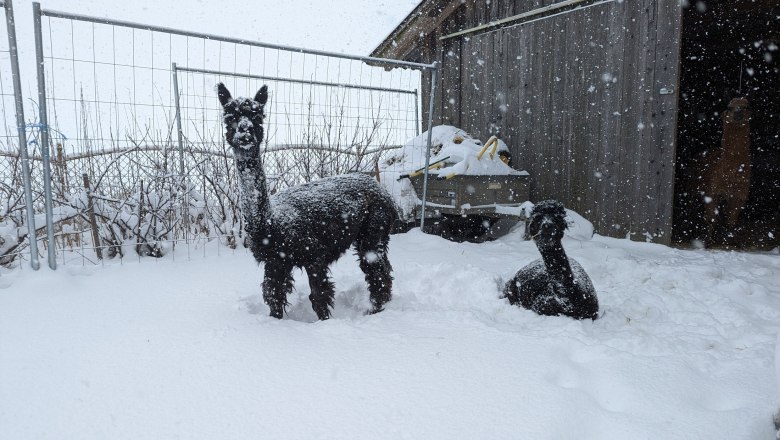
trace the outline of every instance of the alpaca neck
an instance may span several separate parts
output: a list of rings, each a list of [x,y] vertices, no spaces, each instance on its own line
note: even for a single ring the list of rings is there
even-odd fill
[[[548,274],[554,281],[558,282],[564,286],[569,287],[574,286],[574,275],[564,250],[560,241],[556,241],[552,245],[538,246],[540,252]]]
[[[242,207],[244,218],[247,224],[247,232],[252,236],[265,231],[269,226],[271,210],[265,174],[259,157],[251,157],[248,155],[237,154],[235,158],[241,187],[241,195]]]
[[[746,124],[726,123],[724,126],[724,133],[721,142],[723,157],[730,158],[740,158],[749,157],[750,151],[750,127]]]

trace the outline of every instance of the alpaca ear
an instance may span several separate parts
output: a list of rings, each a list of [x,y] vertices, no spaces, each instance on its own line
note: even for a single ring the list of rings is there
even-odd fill
[[[220,102],[223,107],[229,102],[230,102],[232,98],[230,93],[223,83],[219,82],[217,86],[218,97]]]
[[[268,90],[267,85],[263,85],[258,91],[255,96],[254,100],[258,102],[259,104],[264,105],[265,105],[268,99]]]

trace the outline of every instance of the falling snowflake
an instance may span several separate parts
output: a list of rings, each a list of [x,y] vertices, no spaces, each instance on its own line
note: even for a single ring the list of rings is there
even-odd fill
[[[373,263],[379,260],[379,256],[376,252],[370,251],[369,251],[364,254],[363,259],[368,263]]]

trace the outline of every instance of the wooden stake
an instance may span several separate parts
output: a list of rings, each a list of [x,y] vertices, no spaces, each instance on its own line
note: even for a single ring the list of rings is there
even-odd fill
[[[86,189],[87,201],[87,209],[92,232],[92,238],[93,244],[98,260],[102,260],[102,254],[101,243],[96,216],[94,210],[93,200],[90,187],[90,183],[88,175],[86,173],[82,174],[85,191]]]

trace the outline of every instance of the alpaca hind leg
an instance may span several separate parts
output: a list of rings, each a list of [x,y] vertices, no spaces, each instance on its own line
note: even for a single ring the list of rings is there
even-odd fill
[[[334,283],[328,278],[328,268],[322,268],[308,267],[306,270],[308,276],[311,293],[309,296],[313,309],[320,320],[325,320],[330,318],[330,310],[333,306],[335,290]]]
[[[380,246],[371,247],[367,246],[358,248],[358,255],[360,259],[360,267],[364,274],[368,285],[372,307],[370,313],[376,313],[382,311],[384,304],[390,300],[392,295],[392,267],[387,256],[386,246],[386,242],[380,244]]]
[[[740,217],[743,212],[746,201],[740,197],[734,195],[727,200],[724,206],[724,218],[726,227],[724,231],[724,244],[727,246],[734,246],[739,244],[739,231],[740,233],[739,221]]]
[[[504,284],[502,293],[502,297],[507,299],[511,305],[516,305],[519,301],[519,286],[520,284],[516,277],[513,277]]]
[[[369,313],[376,313],[382,311],[384,304],[391,300],[392,284],[392,268],[387,255],[387,249],[389,241],[389,235],[397,215],[392,202],[388,203],[378,202],[366,210],[370,213],[362,225],[360,232],[355,244],[360,263],[360,267],[364,274],[368,285],[372,307]]]
[[[278,319],[282,319],[287,301],[287,295],[293,290],[293,285],[292,268],[284,267],[272,264],[266,264],[264,280],[262,285],[264,302],[270,307],[270,316]]]

